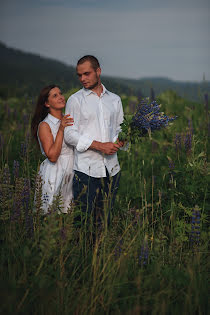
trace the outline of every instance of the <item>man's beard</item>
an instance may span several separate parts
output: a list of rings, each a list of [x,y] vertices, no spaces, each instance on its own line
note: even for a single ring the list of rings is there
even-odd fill
[[[88,87],[88,89],[92,90],[93,89],[97,86],[98,86],[99,82],[98,79],[94,84]]]

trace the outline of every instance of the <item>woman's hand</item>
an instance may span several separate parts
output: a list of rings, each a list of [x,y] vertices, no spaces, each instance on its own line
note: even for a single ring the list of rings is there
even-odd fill
[[[62,129],[60,130],[64,131],[64,128],[68,126],[72,126],[74,121],[74,120],[71,116],[70,118],[70,114],[66,114],[68,115],[65,115],[62,117],[59,129]]]

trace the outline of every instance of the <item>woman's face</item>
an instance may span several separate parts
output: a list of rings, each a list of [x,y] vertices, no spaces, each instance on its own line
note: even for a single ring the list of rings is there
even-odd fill
[[[45,104],[45,106],[55,110],[59,110],[64,108],[65,106],[65,99],[60,90],[58,87],[54,87],[56,88],[52,88],[49,93],[48,99]]]

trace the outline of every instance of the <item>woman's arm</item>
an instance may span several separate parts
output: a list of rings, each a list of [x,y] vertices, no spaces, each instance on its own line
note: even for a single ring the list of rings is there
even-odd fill
[[[61,121],[56,137],[54,142],[53,136],[51,130],[49,126],[46,122],[42,122],[39,127],[38,135],[42,145],[44,151],[49,160],[54,163],[56,162],[60,154],[62,146],[64,134],[64,130],[66,126],[71,126],[73,121],[73,119],[69,117],[71,115],[65,115],[61,120]]]

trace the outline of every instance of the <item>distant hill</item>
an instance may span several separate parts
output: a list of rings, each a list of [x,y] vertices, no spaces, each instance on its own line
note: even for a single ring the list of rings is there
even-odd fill
[[[36,54],[29,53],[16,49],[7,47],[4,43],[0,43],[0,67],[1,71],[0,82],[0,98],[7,98],[13,96],[28,96],[33,97],[37,95],[42,87],[49,84],[55,83],[62,87],[63,92],[80,86],[75,72],[75,68],[53,59],[43,57]],[[204,93],[210,93],[210,82],[203,82],[199,83],[172,81],[166,78],[149,78],[136,80],[130,79],[125,79],[114,77],[102,76],[103,82],[108,89],[118,94],[136,95],[140,97],[145,96],[150,96],[151,93],[157,95],[166,90],[173,90],[179,95],[195,101],[202,97]]]
[[[166,78],[144,78],[136,80],[129,80],[119,79],[119,83],[127,83],[129,87],[133,89],[136,95],[141,94],[144,96],[150,96],[152,92],[156,96],[163,92],[167,90],[172,90],[176,92],[180,97],[186,98],[190,100],[197,101],[203,100],[203,97],[207,92],[210,96],[210,81],[203,81],[199,83],[197,82],[190,82],[176,81]]]

